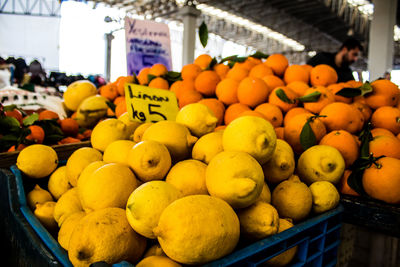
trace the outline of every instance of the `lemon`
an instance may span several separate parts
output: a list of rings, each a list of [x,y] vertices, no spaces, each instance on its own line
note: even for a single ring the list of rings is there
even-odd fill
[[[299,247],[295,246],[276,256],[272,258],[266,262],[267,266],[285,266],[289,264],[297,253],[298,248]],[[278,233],[280,233],[294,226],[290,219],[279,219],[279,228]]]
[[[298,176],[293,175],[289,179],[282,182],[276,186],[272,193],[272,204],[278,211],[280,217],[285,218],[290,218],[295,221],[299,221],[305,219],[309,214],[311,210],[312,206],[312,195],[310,190],[307,185],[300,181]]]
[[[224,201],[215,197],[204,195],[193,195],[181,198],[175,201],[165,208],[159,220],[158,226],[153,230],[163,250],[169,258],[180,263],[195,265],[201,264],[218,259],[232,252],[239,240],[240,232],[240,226],[238,218],[233,209]]]
[[[82,206],[86,212],[102,209],[109,207],[115,207],[124,208],[131,193],[137,188],[138,184],[134,174],[132,172],[128,167],[122,164],[114,163],[109,163],[99,168],[86,178],[84,183],[80,183],[77,187]]]
[[[205,176],[207,165],[200,161],[191,159],[178,162],[172,167],[168,174],[166,178],[166,182],[172,185],[178,189],[183,195],[183,196],[199,194],[208,194],[205,180]]]
[[[311,191],[313,199],[313,211],[316,213],[322,213],[330,210],[334,208],[339,204],[340,196],[338,191],[335,186],[331,183],[327,181],[318,181],[313,183],[309,187]]]
[[[92,162],[97,161],[101,161],[102,159],[102,154],[97,150],[93,148],[88,147],[85,147],[81,148],[77,149],[79,150],[74,151],[68,159],[66,166],[67,170],[67,175],[69,183],[73,186],[77,186],[77,183],[80,175],[84,168]]]
[[[137,121],[131,120],[128,112],[126,112],[119,116],[118,119],[119,120],[126,124],[127,128],[127,132],[128,132],[129,139],[133,140],[135,131],[142,123]]]
[[[62,194],[63,194],[71,188],[71,185],[69,184],[69,180],[67,176],[67,168],[66,166],[62,166],[58,168],[51,174],[51,175],[48,182],[48,189],[53,196],[56,200],[60,198]]]
[[[200,103],[193,103],[184,106],[177,114],[176,118],[176,122],[185,125],[190,131],[194,136],[200,137],[208,133],[213,132],[217,124],[218,120],[215,116],[212,110],[205,105]]]
[[[272,157],[269,161],[262,165],[264,173],[265,179],[267,182],[275,184],[279,183],[284,180],[288,179],[293,174],[295,167],[295,162],[294,153],[292,149],[288,143],[281,139],[277,139],[275,151],[273,152]]]
[[[136,266],[137,267],[153,267],[157,266],[170,267],[179,267],[183,266],[177,263],[165,256],[150,256],[141,260]]]
[[[229,124],[225,129],[223,135],[223,147],[225,151],[239,151],[246,152],[252,156],[262,165],[271,159],[276,145],[276,133],[271,123],[264,119],[253,116],[244,116],[236,119]]]
[[[298,162],[297,171],[299,176],[302,180],[308,184],[310,184],[316,181],[328,181],[336,185],[340,180],[344,172],[345,168],[345,163],[343,158],[340,152],[335,148],[330,146],[324,145],[317,145],[308,149],[300,155]]]
[[[86,128],[90,128],[94,126],[100,119],[106,116],[108,107],[107,103],[108,99],[102,96],[98,95],[94,95],[87,98],[82,101],[77,111],[76,116],[76,120],[79,126]]]
[[[77,188],[72,188],[66,192],[60,197],[56,203],[54,210],[54,218],[57,223],[58,223],[59,227],[61,227],[63,223],[68,217],[74,213],[83,211],[83,210],[80,199],[79,200],[78,192]]]
[[[169,152],[165,145],[155,141],[147,140],[149,141],[142,141],[135,145],[128,153],[127,162],[131,168],[140,180],[144,182],[154,180],[162,180],[168,172],[171,166],[171,157]]]
[[[129,135],[127,127],[123,122],[117,119],[108,119],[98,123],[94,128],[91,135],[91,143],[94,148],[104,152],[107,146],[114,141],[119,140],[123,140],[128,139]]]
[[[83,100],[90,96],[95,95],[96,95],[97,91],[96,87],[94,84],[87,80],[81,80],[73,82],[69,85],[63,95],[65,105],[69,110],[76,111]]]
[[[173,186],[163,181],[150,181],[139,186],[130,196],[126,205],[126,212],[129,223],[136,232],[148,238],[155,239],[156,237],[153,232],[153,230],[157,225],[161,214],[168,205],[182,196],[180,192]]]
[[[153,245],[144,253],[143,258],[153,256],[166,256],[166,255],[159,244],[159,243]]]
[[[86,213],[82,211],[83,212],[77,212],[70,215],[64,222],[60,228],[57,239],[60,245],[66,250],[68,250],[68,246],[69,244],[70,238],[75,227],[79,222],[86,214]]]
[[[95,161],[91,163],[84,168],[81,173],[78,180],[77,187],[81,187],[85,185],[84,184],[94,171],[107,164],[103,161]]]
[[[206,184],[208,191],[211,195],[222,199],[229,203],[234,208],[244,208],[254,203],[259,197],[262,191],[264,181],[264,177],[262,169],[259,163],[255,159],[245,152],[233,151],[225,151],[216,155],[211,161],[207,167],[206,172]]]
[[[107,208],[95,211],[87,215],[79,221],[71,235],[69,245],[68,256],[74,267],[88,266],[92,263],[100,261],[104,261],[109,264],[113,264],[123,261],[136,262],[141,258],[146,246],[146,239],[138,234],[130,227],[125,214],[125,210],[118,208]]]
[[[104,152],[103,157],[104,162],[109,163],[118,163],[128,165],[128,156],[129,152],[133,147],[136,143],[132,141],[128,140],[116,140],[118,141],[114,141],[107,146]]]
[[[222,141],[223,131],[224,130],[220,131],[209,133],[200,137],[198,141],[194,144],[192,151],[192,158],[198,160],[199,160],[207,164],[209,163],[214,156],[223,151]]]
[[[46,190],[42,189],[39,185],[36,184],[33,190],[32,190],[27,194],[26,198],[28,206],[32,209],[30,210],[34,210],[36,206],[36,204],[41,203],[47,202],[49,201],[53,201],[52,195]]]
[[[48,146],[39,144],[35,144],[29,146],[25,148],[18,154],[16,166],[20,170],[30,178],[41,178],[45,177],[49,175],[57,168],[58,162],[58,158],[57,154],[54,149]]]
[[[142,140],[151,140],[156,141],[165,145],[168,149],[170,153],[172,160],[175,162],[188,158],[190,156],[192,147],[197,140],[197,138],[191,135],[188,129],[184,126],[178,123],[171,121],[160,121],[150,126],[143,134]]]
[[[34,215],[38,218],[41,223],[48,231],[52,232],[56,230],[57,230],[57,224],[53,216],[56,203],[57,202],[51,201],[47,201],[49,202],[40,203],[36,204],[36,207],[34,211]]]
[[[271,203],[271,193],[269,188],[267,184],[264,182],[262,189],[262,191],[258,199],[256,200],[258,201],[262,201],[267,203]]]
[[[240,222],[240,232],[246,239],[253,240],[259,240],[265,238],[278,232],[279,222],[279,216],[277,210],[271,205],[263,201],[259,201],[244,209],[237,210],[237,214]]]
[[[142,139],[144,132],[154,123],[148,122],[146,122],[138,126],[134,132],[133,139],[134,142],[138,143],[143,140]]]

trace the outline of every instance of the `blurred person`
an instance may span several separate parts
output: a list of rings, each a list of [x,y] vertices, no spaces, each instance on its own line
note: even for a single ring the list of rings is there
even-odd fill
[[[28,67],[24,59],[22,58],[18,58],[17,60],[16,58],[14,65],[15,65],[14,80],[13,82],[18,84],[19,85],[23,82],[25,74],[27,74],[28,70]]]
[[[44,84],[46,80],[46,74],[38,60],[33,60],[29,65],[30,83],[37,85],[44,85]]]
[[[384,75],[383,79],[390,80],[391,80],[391,73],[387,71],[384,73]]]
[[[10,86],[11,78],[11,73],[9,69],[9,65],[1,56],[0,58],[0,89],[1,89],[7,86]]]
[[[353,38],[349,38],[343,43],[337,52],[333,53],[326,52],[322,52],[318,53],[307,62],[308,65],[315,66],[321,64],[326,64],[334,68],[338,75],[338,82],[346,82],[350,80],[355,80],[352,73],[350,66],[352,64],[357,60],[363,50],[363,46],[361,44],[358,40]]]

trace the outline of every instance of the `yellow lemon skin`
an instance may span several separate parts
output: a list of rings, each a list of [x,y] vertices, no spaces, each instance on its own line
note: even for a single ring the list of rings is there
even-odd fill
[[[264,182],[263,186],[262,191],[258,199],[256,200],[258,201],[262,201],[267,203],[271,203],[271,192],[267,184]]]
[[[126,218],[125,210],[118,208],[106,208],[90,213],[80,220],[74,229],[70,238],[68,256],[72,264],[77,267],[86,267],[95,262],[104,261],[109,264],[117,263],[125,260],[132,263],[137,262],[141,257],[146,247],[146,239],[135,232],[130,226]]]
[[[57,168],[58,164],[58,158],[57,154],[54,149],[48,146],[39,144],[35,144],[27,147],[22,150],[17,157],[17,161],[16,166],[26,175],[31,178],[41,178],[45,177],[49,175]]]
[[[118,163],[126,165],[128,165],[128,156],[129,152],[133,147],[136,143],[132,141],[128,140],[118,140],[109,144],[106,148],[104,152],[103,157],[104,162],[109,163]]]
[[[65,193],[60,197],[56,203],[54,210],[54,218],[57,223],[58,223],[59,227],[61,227],[64,221],[71,215],[77,212],[79,212],[83,211],[83,209],[78,195],[78,191],[77,188],[72,188]]]
[[[168,173],[166,178],[166,182],[172,185],[178,189],[184,196],[200,194],[208,194],[206,185],[205,176],[207,165],[200,161],[192,159],[188,160],[181,161],[175,164]]]
[[[177,162],[187,158],[191,155],[191,151],[192,147],[197,140],[197,137],[191,135],[188,129],[184,125],[171,121],[160,121],[150,126],[144,133],[142,139],[143,141],[147,140],[151,140],[156,141],[165,145],[169,151],[173,162]]]
[[[209,163],[214,156],[223,151],[223,147],[222,142],[223,131],[219,131],[210,133],[204,135],[198,139],[198,140],[194,145],[192,151],[192,158],[198,160],[199,160],[207,164]]]
[[[81,81],[76,81],[70,84],[65,92],[63,96],[64,100],[64,103],[67,108],[72,111],[76,111],[83,100],[90,96],[96,95],[97,91],[97,90],[94,84],[87,80],[79,80]]]
[[[193,103],[183,106],[185,107],[181,108],[176,117],[176,122],[185,125],[195,137],[200,137],[210,132],[214,131],[214,130],[218,121],[213,112],[206,105],[199,103]]]
[[[57,201],[61,196],[63,194],[71,188],[67,175],[67,168],[66,166],[62,166],[58,168],[51,174],[51,175],[48,182],[48,189],[52,195]]]
[[[259,201],[244,209],[241,209],[237,211],[240,223],[240,229],[241,235],[248,239],[253,241],[262,239],[274,234],[278,233],[279,223],[279,216],[277,210],[271,205],[263,201]]]
[[[84,216],[86,216],[86,213],[82,211],[83,212],[77,212],[70,215],[64,222],[60,228],[57,238],[59,244],[66,250],[68,250],[68,249],[70,238],[75,227]]]
[[[272,204],[278,211],[280,218],[290,218],[296,222],[300,221],[306,218],[309,214],[311,210],[312,206],[312,195],[310,190],[307,185],[300,181],[298,176],[293,175],[293,176],[277,185],[272,193]]]
[[[295,246],[276,256],[267,261],[266,264],[268,266],[277,266],[275,267],[285,266],[289,264],[295,256],[299,247]],[[278,233],[280,233],[294,226],[292,222],[290,220],[286,219],[281,219],[280,217],[279,222],[279,229]]]
[[[155,141],[149,140],[145,141],[142,141],[137,144],[128,152],[127,161],[128,164],[140,180],[144,182],[154,180],[162,180],[168,172],[171,166],[171,157],[169,152],[165,145]]]
[[[156,237],[153,232],[153,230],[157,225],[162,212],[168,205],[182,196],[180,192],[173,186],[163,181],[150,181],[139,186],[130,196],[126,205],[126,212],[129,223],[136,232],[150,239],[155,239]]]
[[[93,148],[97,149],[103,153],[106,147],[114,141],[119,140],[124,140],[128,139],[129,135],[126,124],[121,121],[117,119],[106,119],[106,120],[99,122],[94,128],[91,135],[91,143]]]
[[[294,153],[292,149],[288,143],[281,139],[277,139],[276,146],[271,159],[269,161],[262,165],[264,173],[265,179],[267,182],[275,184],[279,183],[284,180],[288,179],[293,174],[295,167],[295,162]]]
[[[313,198],[313,212],[319,214],[328,211],[335,208],[339,204],[340,196],[338,191],[335,186],[331,183],[327,181],[319,181],[311,184],[309,188],[310,188]]]
[[[101,167],[107,164],[103,161],[94,161],[85,167],[81,173],[78,180],[77,187],[78,187],[82,188],[86,182],[89,177],[90,177],[92,173]],[[79,195],[79,190],[78,193]]]
[[[252,156],[262,165],[271,159],[276,145],[276,133],[271,123],[264,119],[253,116],[242,116],[231,122],[225,129],[223,135],[223,145],[224,151],[240,151],[248,153]]]
[[[328,181],[334,184],[338,184],[345,170],[345,163],[343,158],[340,152],[335,148],[330,146],[322,145],[317,145],[308,149],[300,155],[298,162],[297,169],[298,174],[301,179],[302,180],[309,185],[317,181]]]
[[[129,139],[133,140],[135,130],[143,123],[140,122],[131,120],[128,112],[126,112],[122,114],[118,119],[119,120],[126,124],[127,128],[127,132],[128,132]]]
[[[26,197],[27,203],[31,210],[34,210],[36,206],[36,204],[42,203],[50,201],[53,201],[53,197],[52,196],[48,191],[43,189],[38,185],[36,184],[33,190],[32,190],[28,193]]]
[[[84,168],[91,163],[95,161],[101,161],[103,157],[101,153],[97,150],[93,148],[88,147],[84,147],[74,151],[68,159],[66,164],[68,181],[72,186],[76,187],[78,182],[79,177]]]
[[[166,255],[159,244],[159,243],[158,243],[152,246],[144,253],[143,258],[153,256],[166,256]]]
[[[38,218],[41,223],[48,231],[53,232],[57,230],[57,224],[53,216],[56,203],[57,202],[51,201],[47,201],[49,202],[39,203],[37,204],[35,209],[34,211],[34,215]]]
[[[259,163],[255,159],[245,152],[233,151],[225,151],[216,155],[211,161],[207,167],[206,172],[206,184],[209,194],[222,199],[229,203],[234,208],[244,208],[249,206],[257,200],[261,194],[264,182],[264,177],[262,169]]]
[[[154,123],[148,122],[146,122],[138,126],[134,132],[133,137],[133,141],[137,143],[138,143],[143,140],[142,139],[144,132]],[[132,137],[131,138],[132,140]]]
[[[157,227],[153,231],[156,235],[163,250],[169,258],[180,263],[185,264],[197,265],[212,261],[222,257],[232,252],[238,242],[240,234],[240,226],[238,218],[233,209],[224,201],[215,197],[204,195],[193,195],[181,198],[175,201],[165,208],[161,216]]]
[[[108,99],[102,96],[98,95],[94,95],[87,98],[83,100],[78,109],[76,115],[76,120],[79,126],[86,128],[91,128],[102,118],[107,114],[108,104],[107,106]]]
[[[179,267],[183,266],[177,263],[165,256],[150,256],[141,260],[136,266],[137,267],[153,267],[157,266],[170,267]]]
[[[79,184],[77,188],[79,193],[79,197],[83,207],[86,212],[112,207],[124,208],[130,195],[137,187],[138,183],[134,174],[127,166],[116,163],[109,163],[99,168],[86,178],[84,183]]]

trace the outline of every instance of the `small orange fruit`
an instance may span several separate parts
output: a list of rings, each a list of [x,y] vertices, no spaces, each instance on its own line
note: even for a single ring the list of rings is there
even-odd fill
[[[267,75],[262,78],[269,88],[270,90],[271,91],[277,87],[281,87],[285,86],[285,85],[282,79],[281,80],[278,76],[272,75]]]
[[[220,79],[218,75],[217,75],[215,71],[207,70],[200,73],[195,80],[195,89],[199,92],[206,96],[213,96],[215,93],[217,85],[220,81]]]
[[[236,80],[239,81],[243,80],[244,78],[248,76],[249,70],[237,64],[235,64],[232,69],[230,69],[226,75],[226,78],[231,78]]]
[[[344,88],[345,88],[345,84],[343,83],[335,83],[328,86],[327,89],[333,93],[335,98],[335,101],[340,102],[348,103],[349,105],[352,101],[352,98],[345,97],[343,96],[337,95],[335,94]]]
[[[268,103],[273,104],[277,106],[285,113],[287,112],[298,105],[298,103],[296,100],[295,103],[289,103],[285,102],[279,98],[277,94],[276,95],[277,90],[282,89],[285,93],[287,97],[291,100],[295,100],[297,98],[297,94],[295,93],[290,89],[286,87],[276,87],[269,95],[268,99]]]
[[[316,91],[320,92],[321,94],[318,101],[316,102],[307,102],[303,104],[305,109],[311,112],[316,114],[320,112],[323,108],[329,104],[333,103],[335,101],[333,93],[322,86],[319,86],[311,88],[305,92],[305,96],[306,95],[310,94]]]
[[[259,117],[263,119],[266,119],[261,113],[254,110],[247,110],[243,112],[237,117],[250,116],[252,116]]]
[[[302,66],[298,65],[291,65],[287,67],[284,74],[284,80],[286,84],[288,84],[296,81],[300,81],[305,83],[308,84],[309,80],[309,75],[308,73]]]
[[[239,117],[239,115],[245,111],[251,110],[247,105],[240,103],[236,103],[227,107],[226,111],[225,112],[224,119],[225,125],[228,125],[230,122]]]
[[[280,54],[273,54],[269,56],[264,63],[265,64],[273,70],[274,74],[278,76],[282,76],[288,66],[288,61],[286,57],[284,55]]]
[[[215,98],[206,98],[208,99],[203,99],[198,102],[207,106],[212,110],[214,114],[217,118],[218,119],[217,126],[222,124],[224,118],[225,108],[224,104],[222,102]]]
[[[311,70],[310,77],[310,81],[313,86],[327,86],[331,84],[336,83],[338,79],[338,76],[335,70],[335,69],[328,65],[324,64],[321,64],[316,66]]]
[[[117,86],[113,83],[109,83],[105,85],[104,85],[99,88],[100,95],[112,101],[119,95],[117,88]]]
[[[354,107],[348,104],[341,102],[335,102],[327,105],[320,111],[320,115],[325,117],[320,118],[325,125],[328,131],[343,130],[347,131],[351,133],[355,133],[358,128],[353,125],[358,124],[357,117],[354,117]]]
[[[259,64],[257,65],[256,65],[252,68],[251,68],[248,76],[251,77],[260,78],[260,79],[268,75],[273,75],[273,70],[264,64]]]
[[[353,189],[349,186],[347,182],[349,177],[352,172],[349,170],[345,170],[340,182],[340,184],[339,191],[343,194],[357,196],[359,196],[359,194]]]
[[[355,101],[357,102],[353,102],[351,105],[357,108],[362,114],[364,118],[364,121],[368,121],[370,118],[372,114],[372,110],[371,109],[367,104],[363,103],[360,101]]]
[[[375,128],[370,131],[373,137],[379,136],[381,135],[385,135],[393,137],[396,137],[392,132],[386,129],[382,128]]]
[[[132,76],[125,76],[127,77],[122,76],[120,77],[119,77],[115,83],[116,87],[117,85],[117,90],[119,94],[119,95],[124,96],[125,94],[125,84],[128,83],[133,83],[134,79],[134,77]]]
[[[229,66],[228,66],[224,64],[220,63],[221,64],[216,64],[213,68],[213,70],[217,73],[221,80],[226,78],[226,76],[229,70],[230,70]]]
[[[276,134],[277,138],[280,139],[284,140],[284,127],[276,127],[275,129],[274,127]]]
[[[237,91],[237,95],[239,102],[247,105],[253,108],[260,104],[265,102],[268,98],[269,91],[268,87],[262,79],[250,77],[245,77],[240,83]]]
[[[260,113],[272,124],[274,128],[279,127],[282,125],[283,120],[283,116],[282,112],[280,108],[272,104],[268,103],[264,103],[259,105],[254,110]]]
[[[373,154],[374,157],[385,156],[400,159],[400,141],[398,138],[390,136],[385,135],[381,135],[373,138],[374,139],[369,142],[369,152]]]
[[[39,113],[39,120],[52,119],[57,119],[57,120],[59,119],[59,115],[56,113],[52,111],[48,110],[45,110]]]
[[[69,136],[76,136],[78,133],[79,129],[79,125],[76,120],[70,118],[66,118],[66,119],[61,120],[61,129],[64,133],[65,134]]]
[[[195,90],[191,90],[183,92],[178,99],[179,107],[181,108],[188,104],[195,103],[199,101],[203,98],[202,94]]]
[[[351,80],[346,82],[345,83],[345,87],[353,88],[357,88],[363,85],[364,84],[360,81]]]
[[[238,98],[237,97],[237,90],[239,86],[239,81],[229,78],[227,78],[218,83],[218,84],[216,88],[216,95],[218,99],[226,105],[234,104],[235,103],[239,102]]]
[[[374,126],[375,127],[384,128],[390,131],[395,135],[399,134],[400,132],[400,109],[390,106],[383,106],[375,110],[371,117],[371,121]]]
[[[43,129],[39,126],[35,125],[32,125],[28,127],[31,132],[30,134],[26,136],[27,141],[28,140],[31,140],[38,144],[42,144],[44,140],[45,136],[45,133]]]
[[[306,64],[302,64],[304,65],[300,65],[302,66],[304,70],[306,70],[309,76],[310,76],[311,71],[313,67],[313,66]]]
[[[161,77],[157,77],[153,79],[152,79],[148,85],[148,87],[162,89],[168,90],[169,88],[169,86],[168,81]]]
[[[198,65],[194,64],[188,64],[184,66],[183,65],[181,72],[181,76],[183,80],[191,79],[193,80],[200,74],[202,70]]]
[[[289,83],[286,87],[290,89],[294,92],[299,96],[303,96],[308,89],[310,89],[310,88],[307,83],[306,83],[302,81],[296,81]]]
[[[118,103],[123,102],[125,102],[125,96],[120,96],[116,98],[113,103],[116,105],[118,105]]]
[[[148,83],[148,75],[150,71],[150,67],[144,67],[146,68],[142,68],[137,76],[137,78],[139,82],[140,85],[147,85]]]
[[[373,109],[376,109],[383,106],[395,106],[398,104],[400,96],[400,91],[397,85],[390,81],[385,79],[380,79],[382,80],[377,80],[371,83],[372,89],[373,87],[373,92],[364,96],[367,105]]]
[[[194,61],[194,64],[198,65],[202,70],[204,70],[208,68],[212,60],[212,58],[211,56],[206,54],[201,54],[203,55],[199,55]]]
[[[286,125],[290,119],[299,114],[305,113],[313,115],[312,114],[312,113],[302,107],[296,107],[291,109],[285,114],[283,122],[284,125]]]
[[[115,115],[118,119],[123,113],[127,112],[127,107],[126,102],[121,102],[117,104],[115,110]]]
[[[176,94],[177,98],[180,98],[182,94],[184,94],[189,91],[194,91],[195,89],[195,85],[193,80],[189,79],[190,80],[177,81],[172,84],[170,88],[170,90]]]
[[[167,74],[168,70],[166,66],[160,63],[155,63],[150,69],[148,73],[148,74],[153,75],[158,77],[163,75]]]

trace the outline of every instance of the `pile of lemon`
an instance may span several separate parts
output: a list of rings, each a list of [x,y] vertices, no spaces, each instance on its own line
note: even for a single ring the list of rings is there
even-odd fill
[[[70,156],[65,166],[58,167],[57,155],[49,146],[33,145],[21,151],[17,161],[18,168],[30,178],[43,178],[49,176],[47,191],[37,186],[27,196],[28,203],[43,225],[51,232],[57,235],[59,244],[68,251],[69,258],[74,266],[89,266],[92,262],[104,261],[111,264],[125,260],[140,266],[164,266],[199,265],[218,259],[234,251],[240,239],[253,242],[283,231],[313,215],[335,208],[339,201],[339,194],[335,186],[343,175],[345,164],[340,152],[331,146],[316,145],[302,153],[296,163],[292,148],[284,141],[277,138],[273,127],[267,120],[252,116],[245,116],[235,119],[223,130],[214,131],[218,120],[208,107],[200,103],[188,104],[180,110],[175,121],[162,121],[155,123],[141,123],[130,121],[127,115],[102,121],[96,125],[91,136],[92,148],[80,148]],[[297,246],[268,261],[271,265],[282,266],[290,262],[296,254]]]

